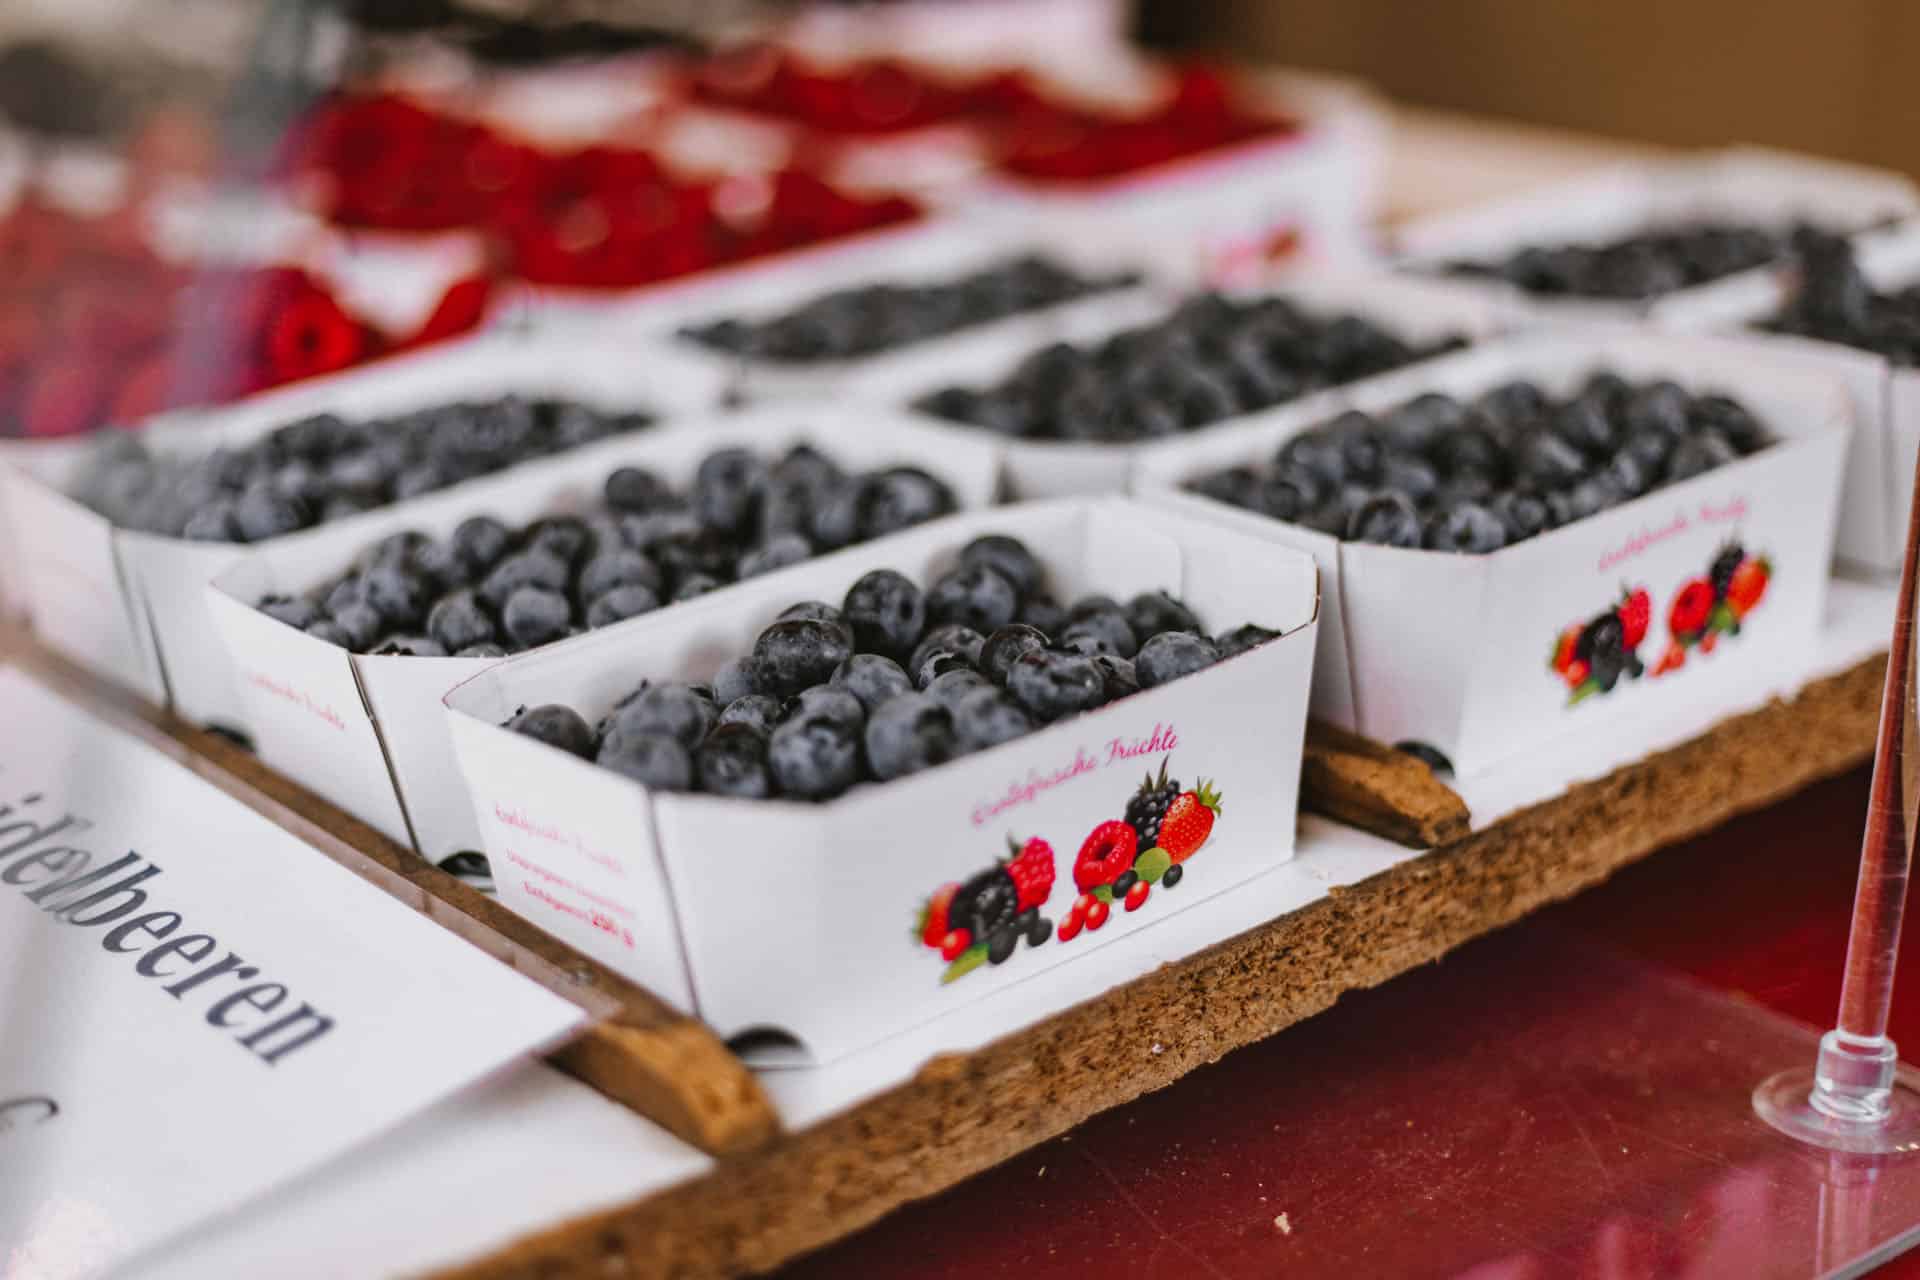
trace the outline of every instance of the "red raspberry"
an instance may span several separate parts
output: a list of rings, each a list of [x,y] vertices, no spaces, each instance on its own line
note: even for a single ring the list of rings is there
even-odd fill
[[[364,336],[358,323],[327,295],[317,291],[288,301],[272,318],[267,336],[266,359],[272,378],[277,383],[334,371],[353,363],[363,354]]]
[[[1137,850],[1137,835],[1131,825],[1123,821],[1111,820],[1096,826],[1083,844],[1076,859],[1074,870],[1075,885],[1084,892],[1109,883],[1132,866]]]
[[[1009,843],[1015,854],[1005,866],[1018,891],[1018,910],[1023,911],[1043,905],[1050,895],[1055,879],[1055,852],[1046,841],[1038,838],[1028,840],[1024,845],[1016,846],[1010,838]]]

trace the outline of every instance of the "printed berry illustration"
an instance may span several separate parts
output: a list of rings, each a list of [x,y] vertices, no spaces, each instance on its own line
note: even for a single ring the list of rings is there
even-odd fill
[[[1184,880],[1184,864],[1206,844],[1222,811],[1222,796],[1209,780],[1201,779],[1194,789],[1185,789],[1179,780],[1169,777],[1170,758],[1163,758],[1158,773],[1146,775],[1126,804],[1123,819],[1104,821],[1095,826],[1083,843],[1074,863],[1074,883],[1080,893],[1056,930],[1059,942],[1070,942],[1082,932],[1097,932],[1117,909],[1132,913],[1144,907],[1155,893],[1170,891]]]
[[[1054,932],[1054,923],[1039,912],[1051,894],[1055,878],[1055,852],[1046,841],[1036,838],[1022,842],[1009,838],[1009,857],[965,880],[940,886],[921,906],[913,932],[915,943],[938,951],[948,966],[941,980],[948,983],[987,963],[998,965],[1010,959],[1023,939],[1031,946],[1041,946]]]
[[[1737,638],[1747,617],[1762,603],[1773,573],[1772,563],[1766,555],[1751,555],[1737,541],[1726,544],[1716,554],[1704,577],[1688,580],[1678,589],[1668,612],[1669,645],[1653,668],[1654,676],[1663,676],[1684,667],[1689,649],[1712,655],[1722,637]]]
[[[1612,693],[1622,679],[1639,679],[1645,669],[1637,651],[1644,639],[1651,621],[1651,598],[1644,588],[1623,588],[1618,602],[1610,609],[1583,623],[1576,623],[1563,630],[1555,642],[1548,668],[1569,688],[1569,707],[1597,694]]]

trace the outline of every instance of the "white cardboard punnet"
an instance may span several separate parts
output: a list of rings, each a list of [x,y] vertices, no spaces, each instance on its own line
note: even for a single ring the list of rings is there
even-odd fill
[[[1717,217],[1781,228],[1805,218],[1834,231],[1855,232],[1920,213],[1920,194],[1909,179],[1894,173],[1763,148],[1736,147],[1671,161],[1610,167],[1500,201],[1415,219],[1396,228],[1393,239],[1401,268],[1434,273],[1448,261],[1495,261],[1523,248],[1619,238],[1676,220]],[[1686,296],[1691,290],[1643,302],[1536,297],[1494,280],[1451,275],[1444,278],[1457,289],[1498,299],[1538,321],[1638,320],[1663,303]]]
[[[249,551],[246,545],[199,543],[121,529],[59,492],[81,465],[72,461],[49,484],[12,471],[12,507],[27,539],[21,550],[28,567],[23,594],[48,643],[82,664],[158,698],[191,721],[238,726],[239,696],[207,606],[206,583]],[[219,445],[249,442],[301,417],[329,411],[352,419],[508,393],[565,396],[610,407],[648,409],[662,417],[711,408],[722,391],[710,373],[638,344],[605,345],[586,340],[548,341],[492,333],[247,399],[226,409],[170,415],[140,430],[142,441],[156,456],[195,457]],[[103,602],[117,595],[123,600],[117,624]],[[337,523],[343,529],[377,514]]]
[[[1755,455],[1489,555],[1470,556],[1346,543],[1179,489],[1188,479],[1223,466],[1266,459],[1282,440],[1311,424],[1296,417],[1235,439],[1177,442],[1140,455],[1135,490],[1170,509],[1202,514],[1311,553],[1323,570],[1327,634],[1314,680],[1315,714],[1388,743],[1416,740],[1439,750],[1466,776],[1564,733],[1632,722],[1636,706],[1659,695],[1665,680],[1728,680],[1793,664],[1813,644],[1822,616],[1850,415],[1840,388],[1828,379],[1769,367],[1762,349],[1741,342],[1682,336],[1567,335],[1496,342],[1433,367],[1416,390],[1470,396],[1516,377],[1530,378],[1553,394],[1567,394],[1598,369],[1612,369],[1631,379],[1671,378],[1693,391],[1726,391],[1754,411],[1779,440]],[[1668,616],[1682,584],[1705,577],[1720,547],[1734,540],[1773,565],[1765,596],[1739,634],[1718,640],[1715,653],[1688,653],[1684,667],[1656,678],[1653,670],[1670,637]],[[1640,651],[1648,675],[1575,702],[1549,663],[1560,635],[1618,605],[1624,586],[1649,590],[1653,618]],[[1354,391],[1341,407],[1378,413],[1409,397],[1405,386]]]
[[[683,488],[703,457],[717,448],[739,444],[773,453],[806,441],[850,469],[912,463],[945,480],[964,510],[989,505],[997,474],[990,450],[879,411],[771,406],[735,414],[682,420],[666,429],[598,444],[336,526],[325,526],[271,543],[231,564],[206,588],[212,617],[226,644],[241,691],[240,723],[266,763],[435,862],[456,852],[481,849],[481,835],[452,751],[441,701],[449,691],[498,660],[357,655],[288,627],[254,607],[269,594],[304,594],[338,579],[361,553],[387,535],[410,529],[443,538],[470,515],[489,514],[515,525],[543,516],[601,509],[604,478],[621,465],[645,466]]]
[[[448,695],[451,725],[503,902],[642,983],[672,986],[680,974],[663,946],[650,963],[633,921],[671,897],[695,1008],[725,1037],[772,1028],[795,1038],[804,1059],[827,1061],[1096,948],[1190,902],[1227,890],[1290,856],[1317,613],[1316,572],[1307,558],[1208,520],[1111,500],[1049,503],[963,515],[797,567],[784,576],[501,663]],[[1249,620],[1284,633],[1283,638],[1196,674],[913,777],[855,789],[823,805],[659,793],[499,727],[520,706],[559,702],[594,719],[643,678],[705,680],[787,605],[802,598],[837,600],[863,572],[887,566],[923,581],[951,567],[961,546],[982,532],[1012,533],[1037,552],[1059,599],[1097,591],[1123,599],[1146,589],[1168,589],[1221,631]],[[1174,889],[1159,889],[1137,913],[1116,908],[1102,931],[1020,947],[1007,962],[943,978],[947,962],[910,934],[916,909],[943,884],[966,880],[1006,857],[1007,838],[1047,840],[1054,852],[1055,883],[1040,913],[1059,923],[1076,897],[1072,866],[1082,844],[1101,822],[1119,819],[1142,776],[1163,762],[1191,787],[1204,775],[1224,794],[1223,816]]]
[[[919,346],[865,362],[841,384],[843,393],[878,403],[908,407],[925,395],[950,386],[985,387],[1003,379],[1036,350],[1055,342],[1086,346],[1166,318],[1179,304],[1177,299],[1131,294],[1071,305],[1038,326],[1015,324]],[[1346,312],[1366,317],[1411,342],[1432,342],[1451,335],[1477,341],[1500,331],[1505,314],[1497,307],[1429,283],[1368,270],[1318,269],[1295,273],[1259,292],[1281,295],[1314,313]],[[1003,454],[1007,488],[1014,498],[1046,498],[1114,493],[1123,488],[1142,443],[1096,444],[1011,439],[914,411],[949,430],[996,441]],[[1214,437],[1327,408],[1358,386],[1391,387],[1419,379],[1425,360],[1347,386],[1315,392],[1264,410],[1196,428],[1192,436]]]
[[[1770,366],[1801,368],[1840,381],[1851,400],[1855,425],[1846,463],[1836,553],[1842,564],[1880,574],[1895,574],[1900,568],[1916,458],[1920,451],[1920,372],[1897,366],[1877,353],[1836,343],[1762,331],[1754,327],[1777,313],[1788,300],[1791,286],[1785,270],[1757,272],[1682,294],[1652,310],[1653,323],[1676,330],[1720,332],[1754,343]],[[1920,283],[1920,221],[1854,237],[1857,261],[1869,284],[1881,291]]]

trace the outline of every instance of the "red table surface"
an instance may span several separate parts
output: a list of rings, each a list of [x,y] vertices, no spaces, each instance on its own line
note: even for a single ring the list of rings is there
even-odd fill
[[[1631,1157],[1596,1154],[1585,1176],[1556,1162],[1519,1170],[1476,1156],[1514,1143],[1482,1116],[1422,1114],[1439,1086],[1413,1077],[1383,1093],[1382,1068],[1343,1095],[1338,1069],[1342,1053],[1367,1054],[1370,1042],[1407,1049],[1399,1030],[1433,1039],[1436,1058],[1468,1071],[1486,1044],[1442,1044],[1465,1034],[1500,1041],[1508,1008],[1516,1029],[1491,1061],[1510,1093],[1476,1092],[1478,1076],[1448,1077],[1444,1093],[1458,1108],[1507,1107],[1537,1126],[1542,1149],[1588,1135],[1579,1118],[1530,1115],[1509,1096],[1534,1052],[1561,1074],[1592,1043],[1608,1056],[1644,1055],[1648,1092],[1677,1068],[1682,1089],[1716,1094],[1721,1129],[1742,1128],[1745,1157],[1755,1143],[1740,1092],[1772,1066],[1800,1065],[1781,1035],[1799,1033],[1754,1006],[1804,1022],[1809,1032],[1831,1025],[1836,1006],[1868,787],[1864,769],[1658,854],[1576,899],[1380,990],[1348,996],[1334,1009],[1121,1108],[788,1268],[785,1279],[992,1277],[1264,1277],[1295,1268],[1272,1250],[1281,1212],[1259,1188],[1315,1205],[1314,1225],[1375,1233],[1371,1241],[1340,1240],[1341,1253],[1374,1260],[1381,1275],[1423,1270],[1501,1280],[1565,1273],[1649,1277],[1759,1273],[1759,1261],[1741,1261],[1724,1224],[1804,1215],[1777,1160],[1724,1161],[1724,1176],[1703,1142],[1691,1154],[1711,1163],[1686,1169],[1686,1140],[1663,1160],[1647,1141]],[[1890,1031],[1910,1062],[1920,1050],[1920,952],[1906,948]],[[1920,1224],[1919,1162],[1884,1184],[1880,1213]],[[1421,1200],[1488,1204],[1485,1220],[1442,1233],[1420,1225]],[[1665,1067],[1661,1049],[1689,1017],[1700,1017],[1708,1056]],[[1403,1124],[1467,1149],[1388,1156]],[[1581,1200],[1607,1207],[1574,1240],[1537,1237],[1581,1216]],[[1920,1251],[1884,1266],[1878,1275],[1920,1278]],[[1336,1085],[1305,1099],[1287,1094],[1301,1074]],[[1462,1246],[1484,1230],[1487,1259],[1461,1266]],[[1320,1112],[1320,1124],[1290,1130],[1288,1106]],[[1623,1074],[1598,1068],[1588,1087],[1618,1090]],[[1433,1197],[1416,1181],[1435,1172],[1454,1184]],[[1464,991],[1475,999],[1471,1011],[1433,1010]],[[1389,1118],[1378,1098],[1407,1101]],[[1345,1126],[1352,1144],[1326,1141]],[[1771,1179],[1772,1202],[1752,1182]],[[1634,1025],[1644,1005],[1652,1025]]]

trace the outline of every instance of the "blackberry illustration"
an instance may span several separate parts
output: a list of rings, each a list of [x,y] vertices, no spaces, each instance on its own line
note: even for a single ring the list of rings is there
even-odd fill
[[[1726,599],[1734,574],[1746,557],[1743,547],[1737,543],[1729,543],[1718,552],[1709,569],[1708,579],[1712,589],[1715,603]]]
[[[1002,929],[1011,926],[1018,912],[1018,889],[1005,868],[996,866],[967,880],[953,898],[949,911],[949,919],[954,927],[968,929],[976,941],[987,941]]]
[[[1627,665],[1624,641],[1624,627],[1617,614],[1611,611],[1595,618],[1583,629],[1575,646],[1575,656],[1589,663],[1592,675],[1602,692],[1611,692]]]
[[[1167,776],[1167,761],[1163,759],[1158,777],[1149,774],[1126,806],[1123,819],[1135,830],[1138,849],[1145,850],[1158,845],[1161,824],[1172,802],[1183,791],[1180,782]]]

